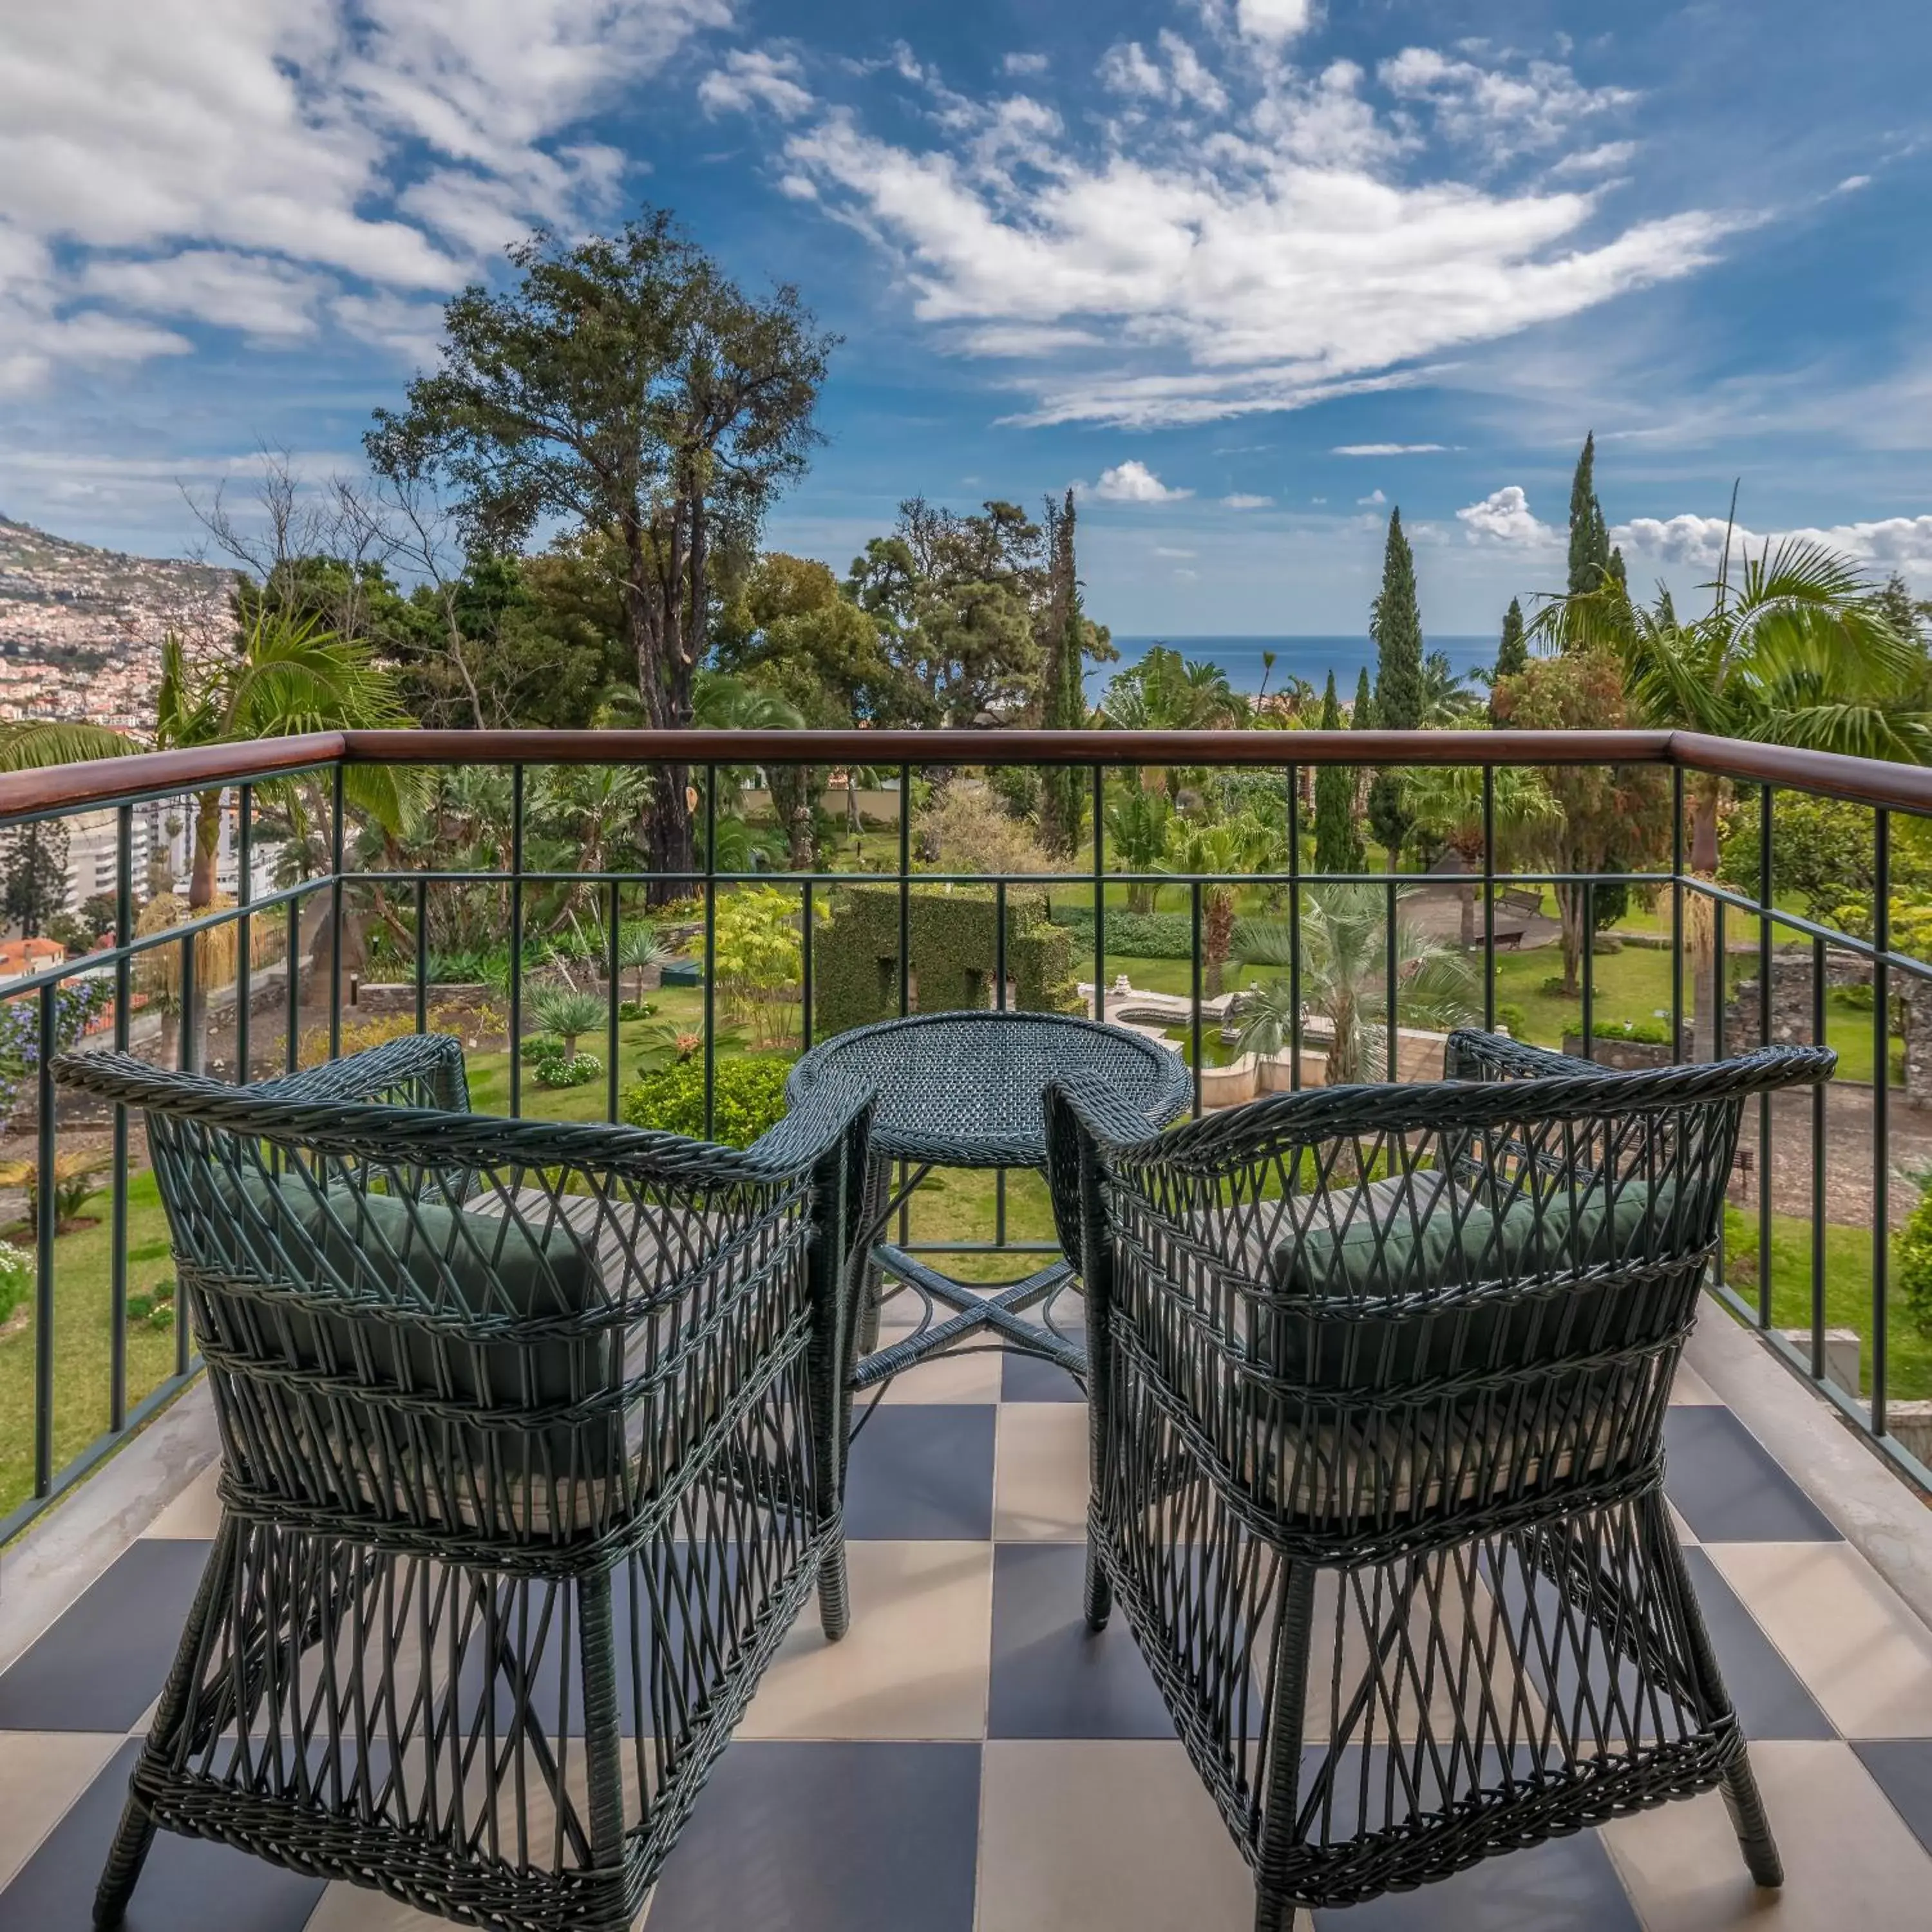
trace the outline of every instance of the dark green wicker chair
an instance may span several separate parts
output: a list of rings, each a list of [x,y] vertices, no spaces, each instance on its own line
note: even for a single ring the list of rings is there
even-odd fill
[[[1098,1084],[1052,1089],[1047,1102],[1054,1198],[1063,1240],[1084,1274],[1090,1350],[1091,1468],[1088,1618],[1100,1628],[1118,1600],[1194,1762],[1256,1876],[1260,1932],[1285,1932],[1298,1907],[1339,1907],[1444,1876],[1486,1857],[1720,1786],[1754,1879],[1780,1882],[1777,1852],[1663,1496],[1663,1424],[1672,1376],[1715,1244],[1744,1098],[1830,1076],[1834,1057],[1820,1048],[1772,1048],[1721,1064],[1623,1074],[1467,1031],[1451,1036],[1444,1083],[1339,1088],[1279,1096],[1150,1138]]]
[[[470,1114],[460,1042],[430,1036],[400,1040],[290,1079],[243,1088],[159,1071],[122,1054],[69,1055],[56,1067],[62,1083],[140,1109],[223,1438],[222,1520],[99,1888],[97,1923],[120,1922],[157,1827],[219,1840],[299,1871],[372,1886],[431,1913],[514,1932],[610,1932],[629,1924],[772,1654],[816,1586],[828,1636],[848,1622],[840,1493],[847,1246],[864,1175],[868,1106],[793,1115],[746,1152],[622,1128],[512,1121]]]

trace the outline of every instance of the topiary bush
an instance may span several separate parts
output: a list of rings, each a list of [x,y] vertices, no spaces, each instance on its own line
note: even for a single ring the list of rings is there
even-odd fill
[[[1108,954],[1156,959],[1190,960],[1192,952],[1192,924],[1190,915],[1183,913],[1138,913],[1108,908],[1104,934]],[[1084,959],[1090,959],[1094,920],[1092,906],[1054,905],[1054,922],[1071,929],[1081,937]]]
[[[791,1062],[788,1055],[746,1055],[718,1061],[715,1070],[713,1141],[734,1147],[748,1147],[785,1114],[784,1083]],[[694,1057],[676,1062],[634,1083],[623,1099],[623,1118],[632,1126],[704,1138],[704,1071],[701,1057]]]
[[[1894,1279],[1912,1324],[1921,1336],[1932,1340],[1932,1171],[1922,1171],[1915,1176],[1923,1191],[1896,1240]]]

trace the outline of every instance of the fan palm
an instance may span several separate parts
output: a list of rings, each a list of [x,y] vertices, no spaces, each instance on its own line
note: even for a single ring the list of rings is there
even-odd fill
[[[1666,590],[1649,610],[1636,604],[1614,578],[1594,590],[1550,601],[1533,622],[1532,633],[1571,647],[1606,644],[1622,652],[1632,698],[1654,724],[1714,735],[1920,764],[1932,756],[1932,720],[1907,703],[1925,668],[1922,646],[1898,633],[1875,586],[1852,560],[1814,539],[1792,538],[1744,558],[1734,578],[1728,537],[1708,614],[1682,620]],[[1702,1058],[1714,1049],[1716,1000],[1714,920],[1708,896],[1699,892],[1691,899],[1696,1049]],[[1694,874],[1715,877],[1725,780],[1701,773],[1693,778],[1688,862]]]
[[[628,923],[620,930],[617,958],[620,970],[636,972],[635,993],[637,1003],[642,1004],[644,992],[644,975],[647,970],[670,964],[676,956],[674,950],[662,939],[655,926],[647,921]]]
[[[556,1036],[562,1042],[566,1059],[575,1058],[578,1036],[603,1024],[607,1016],[604,1003],[595,994],[566,986],[546,986],[536,992],[531,1000],[532,1011],[543,1032]]]
[[[1388,1038],[1392,1022],[1388,1004],[1391,946],[1400,1020],[1444,1031],[1474,1018],[1474,976],[1466,959],[1424,934],[1398,909],[1391,932],[1385,892],[1376,886],[1339,884],[1310,888],[1301,920],[1300,1000],[1307,1012],[1330,1022],[1324,1078],[1330,1086],[1388,1076]],[[1289,1049],[1297,1026],[1291,982],[1280,976],[1258,986],[1249,994],[1238,1042],[1239,1050],[1270,1055]],[[1292,928],[1285,920],[1240,921],[1233,937],[1236,952],[1250,966],[1288,968],[1294,958]]]

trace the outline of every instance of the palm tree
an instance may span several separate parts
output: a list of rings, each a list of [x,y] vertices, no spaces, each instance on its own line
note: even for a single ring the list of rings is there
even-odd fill
[[[644,976],[646,970],[670,964],[676,956],[674,950],[660,937],[654,925],[646,921],[628,923],[620,929],[618,961],[620,970],[631,970],[638,974],[635,988],[636,1004],[642,1005],[644,992]]]
[[[1419,724],[1425,728],[1447,728],[1468,722],[1478,703],[1464,678],[1455,672],[1446,652],[1430,652],[1424,661]]]
[[[1458,854],[1468,869],[1480,865],[1484,836],[1482,773],[1470,766],[1414,768],[1403,775],[1406,807],[1421,831]],[[1494,768],[1493,820],[1496,848],[1492,860],[1498,865],[1510,865],[1534,832],[1557,817],[1558,808],[1538,775],[1523,768],[1504,766]],[[1475,886],[1466,884],[1461,890],[1460,944],[1466,950],[1475,945]]]
[[[1198,730],[1238,728],[1248,723],[1252,712],[1248,699],[1234,690],[1222,668],[1206,661],[1184,660],[1176,650],[1159,645],[1151,647],[1138,664],[1112,678],[1102,700],[1099,716],[1103,725],[1120,730]],[[1193,770],[1150,769],[1142,774],[1143,788],[1166,790],[1173,799],[1198,777]]]
[[[1227,874],[1263,867],[1268,829],[1250,817],[1207,824],[1176,823],[1169,831],[1166,854],[1159,868],[1181,874]],[[1225,964],[1230,954],[1234,922],[1234,887],[1225,883],[1204,885],[1202,898],[1202,945],[1204,998],[1216,998],[1222,992]]]
[[[1565,650],[1602,644],[1621,652],[1632,699],[1655,724],[1726,736],[1920,764],[1932,756],[1932,720],[1906,704],[1924,664],[1922,647],[1898,634],[1877,590],[1852,560],[1817,542],[1794,537],[1744,559],[1734,579],[1728,535],[1708,613],[1682,620],[1666,589],[1646,610],[1612,578],[1594,590],[1547,601],[1532,626],[1532,634],[1557,640]],[[1700,1058],[1714,1051],[1717,968],[1712,902],[1702,892],[1690,895],[1696,1049]],[[1726,781],[1707,773],[1692,777],[1689,863],[1694,875],[1714,878]]]
[[[1331,1029],[1324,1078],[1331,1086],[1388,1076],[1389,947],[1393,943],[1400,1019],[1445,1030],[1474,1018],[1474,975],[1467,959],[1423,934],[1398,911],[1390,935],[1385,892],[1377,886],[1338,884],[1310,888],[1301,920],[1300,998],[1306,1012],[1328,1020]],[[1238,1051],[1271,1054],[1288,1050],[1296,1023],[1290,980],[1282,976],[1257,986],[1250,994],[1238,1042]],[[1234,948],[1248,964],[1288,969],[1294,958],[1292,928],[1284,920],[1240,922],[1234,934]]]
[[[1173,808],[1166,794],[1130,783],[1106,808],[1106,826],[1116,858],[1125,871],[1144,874],[1160,868],[1167,850],[1169,829],[1174,820]],[[1156,888],[1152,883],[1136,882],[1128,885],[1129,910],[1139,914],[1154,910]]]

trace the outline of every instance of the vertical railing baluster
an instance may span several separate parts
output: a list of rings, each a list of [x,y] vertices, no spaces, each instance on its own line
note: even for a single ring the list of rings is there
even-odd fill
[[[1684,787],[1682,766],[1672,766],[1672,908],[1671,1052],[1672,1064],[1682,1062],[1684,1016],[1683,985],[1685,898],[1684,820]]]
[[[716,873],[717,766],[711,763],[705,766],[703,974],[703,1006],[704,1041],[704,1136],[708,1140],[714,1136],[716,1124],[716,992],[717,886]]]
[[[1400,1079],[1397,927],[1398,904],[1396,880],[1391,872],[1385,884],[1384,977],[1385,980],[1387,1078],[1394,1081]],[[1397,861],[1392,853],[1387,861],[1392,867]]]
[[[51,982],[42,985],[38,994],[38,1051],[37,1084],[36,1301],[34,1348],[34,1492],[38,1498],[51,1494],[53,1472],[55,1380],[55,1326],[56,1149],[55,1093],[50,1066],[57,1051],[56,987]]]
[[[331,922],[331,981],[328,990],[328,1053],[332,1061],[340,1055],[340,984],[343,974],[343,922],[344,904],[345,826],[344,767],[339,758],[332,768],[332,876],[330,890]]]
[[[1203,974],[1202,970],[1202,886],[1198,878],[1190,884],[1191,968],[1190,1052],[1192,1071],[1192,1116],[1198,1120],[1203,1113],[1202,1028]]]
[[[1759,896],[1760,910],[1759,1003],[1759,1045],[1768,1047],[1772,1042],[1773,1016],[1774,922],[1772,920],[1773,884],[1774,790],[1768,784],[1760,792]],[[1772,1184],[1774,1124],[1772,1096],[1768,1092],[1760,1096],[1759,1106],[1758,1187],[1759,1190],[1758,1326],[1768,1330],[1772,1322],[1773,1223]]]
[[[1714,938],[1716,964],[1712,1022],[1712,1060],[1722,1060],[1726,1056],[1725,1002],[1726,989],[1726,903],[1720,897],[1713,904]],[[1712,1279],[1720,1284],[1727,1281],[1727,1250],[1728,1185],[1722,1189],[1717,1226],[1716,1246]]]
[[[124,1102],[113,1103],[111,1166],[110,1334],[110,1428],[117,1433],[125,1427],[128,1405],[127,1335],[129,1122]],[[117,812],[116,879],[116,938],[114,1046],[119,1052],[128,1050],[131,1036],[132,964],[128,949],[133,938],[134,920],[132,870],[133,807],[124,805]],[[185,1303],[177,1308],[177,1320],[185,1319]]]
[[[1873,1209],[1871,1426],[1875,1435],[1887,1434],[1889,1244],[1888,1088],[1889,1063],[1889,900],[1891,885],[1891,827],[1889,812],[1881,807],[1874,814],[1874,957],[1872,964],[1874,1066],[1873,1083]]]
[[[415,1030],[419,1036],[428,1031],[429,952],[428,910],[428,883],[426,878],[418,878],[414,890],[416,941],[413,966]]]
[[[911,1010],[910,914],[910,910],[911,781],[910,765],[902,765],[900,770],[898,821],[898,1010],[901,1018],[908,1016]]]
[[[196,1052],[193,1021],[197,997],[196,938],[191,933],[182,941],[179,1036],[176,1063],[182,1071],[194,1071]],[[185,1298],[178,1293],[175,1325],[176,1374],[186,1374],[189,1361],[189,1339]]]
[[[521,1078],[520,1036],[522,1012],[525,783],[525,768],[520,762],[512,765],[511,878],[509,881],[510,931],[509,935],[508,1035],[509,1057],[508,1080],[511,1117],[520,1118]]]
[[[1811,1364],[1814,1378],[1821,1382],[1826,1378],[1826,1084],[1820,1082],[1812,1088]],[[1814,938],[1813,946],[1812,1028],[1814,1043],[1825,1044],[1827,1029],[1827,958],[1824,940]]]
[[[1583,1058],[1594,1063],[1596,1057],[1594,1028],[1594,956],[1595,880],[1587,878],[1583,884],[1582,921],[1585,939],[1582,953],[1581,1030]]]
[[[608,882],[608,900],[606,909],[607,1053],[607,1118],[614,1124],[618,1120],[620,1105],[620,1034],[621,883],[614,879]]]
[[[284,1058],[285,1074],[294,1074],[298,1065],[301,995],[300,944],[302,912],[306,895],[298,890],[288,900],[288,928],[286,947],[286,1020]]]
[[[1004,874],[994,881],[995,933],[994,938],[994,1010],[1003,1012],[1007,1010],[1007,881]],[[1007,1240],[1008,1204],[1008,1170],[1002,1166],[995,1172],[995,1243],[1003,1249]]]
[[[1484,912],[1483,970],[1484,1030],[1493,1033],[1496,1027],[1495,916],[1496,844],[1495,834],[1495,767],[1486,764],[1481,768],[1482,890]]]
[[[1097,1021],[1105,1021],[1106,994],[1106,980],[1104,806],[1104,767],[1096,764],[1091,768],[1094,821],[1092,856],[1094,921],[1094,996],[1093,1017]]]
[[[252,1040],[252,916],[248,909],[252,901],[253,836],[253,785],[244,782],[238,788],[238,952],[235,1005],[236,1047],[236,1082],[245,1085],[250,1079]]]
[[[1291,1090],[1299,1090],[1302,1084],[1301,867],[1299,838],[1299,766],[1292,763],[1288,766],[1288,814],[1289,1045],[1291,1063],[1289,1074]]]

